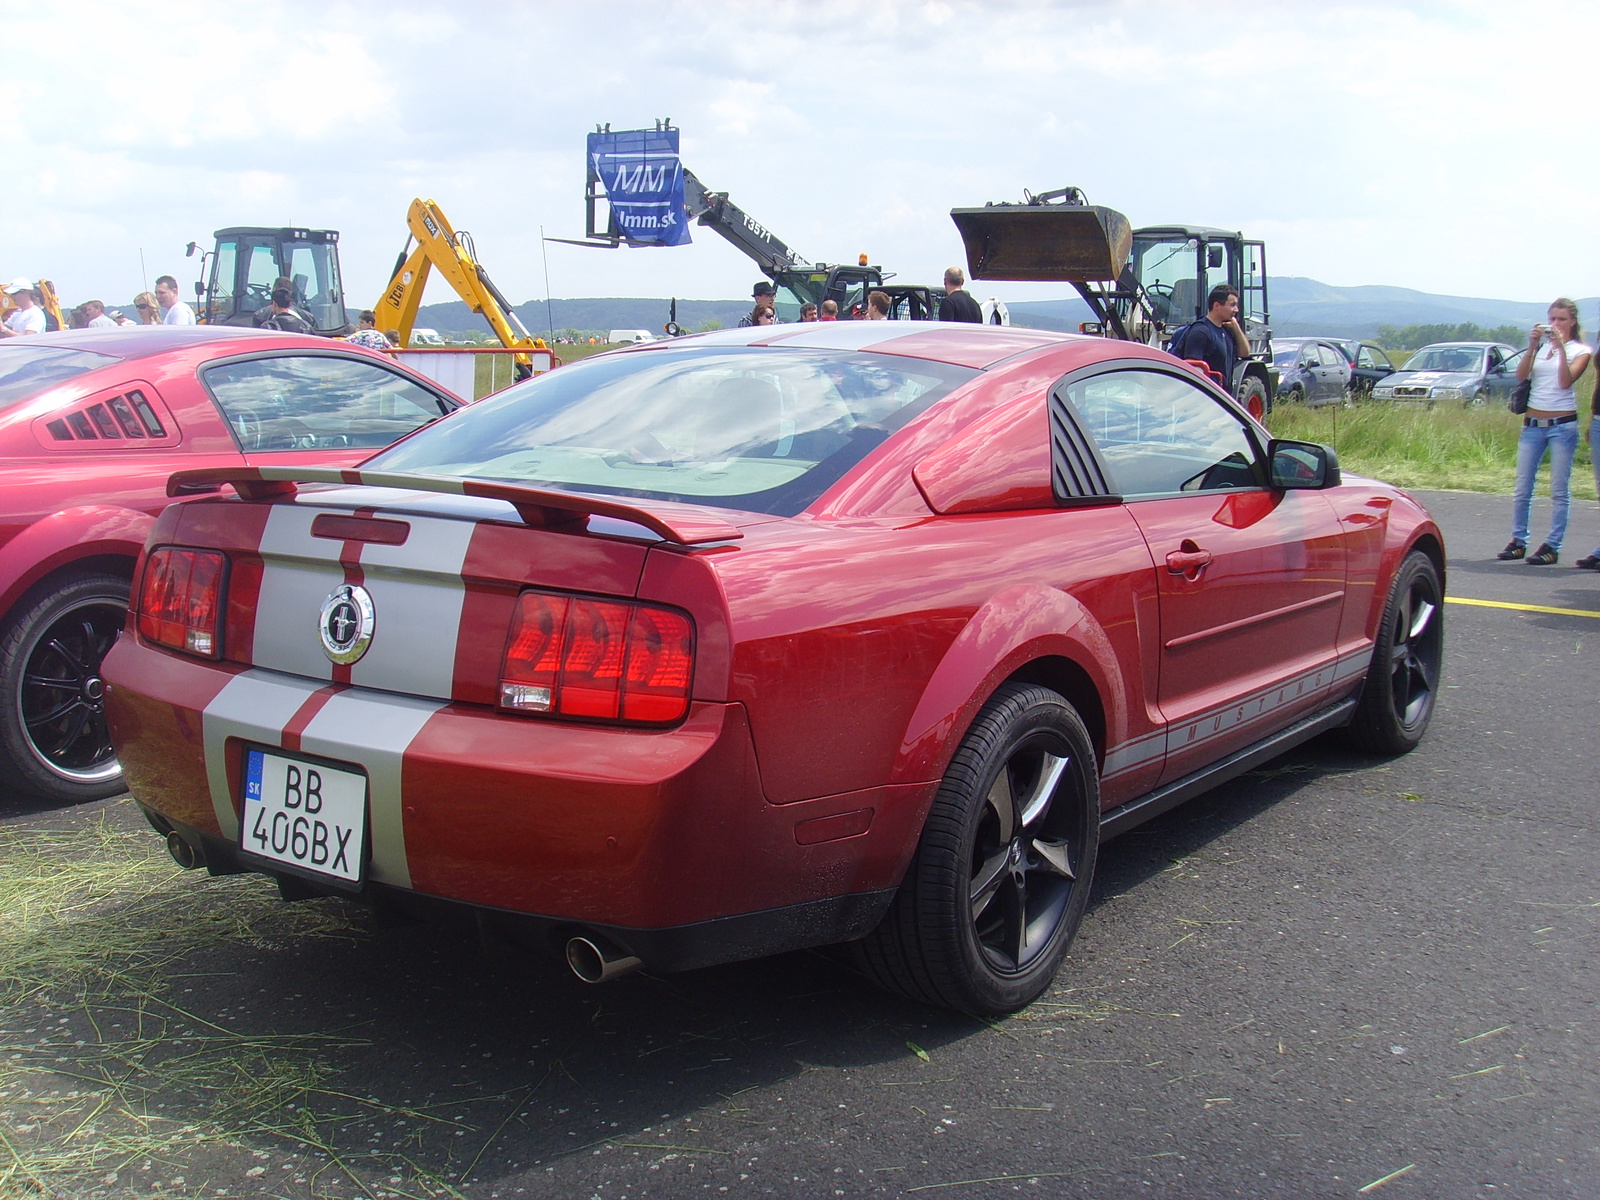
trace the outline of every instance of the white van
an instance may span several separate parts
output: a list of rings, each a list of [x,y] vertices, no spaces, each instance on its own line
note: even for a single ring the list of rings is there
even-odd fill
[[[413,346],[436,347],[446,345],[445,341],[436,330],[429,328],[413,328],[409,344]]]
[[[657,339],[650,331],[642,329],[615,329],[610,331],[607,339],[610,344],[631,344],[652,342]]]

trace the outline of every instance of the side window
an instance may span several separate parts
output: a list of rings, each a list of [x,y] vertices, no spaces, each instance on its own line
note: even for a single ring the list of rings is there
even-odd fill
[[[1366,346],[1360,346],[1357,358],[1357,366],[1365,368],[1375,368],[1379,365],[1375,360],[1372,350]]]
[[[245,312],[252,312],[269,302],[273,283],[281,273],[272,245],[257,244],[250,247],[246,292],[240,299],[239,310]]]
[[[451,410],[451,406],[431,392],[380,366],[330,355],[280,356],[214,365],[203,370],[202,379],[224,415],[238,443],[245,452],[382,447]]]
[[[1096,441],[1118,492],[1127,498],[1195,491],[1222,490],[1265,486],[1254,444],[1239,420],[1212,396],[1177,376],[1153,371],[1127,370],[1094,376],[1069,385],[1065,395],[1077,412],[1082,428]]]
[[[1497,348],[1491,347],[1488,352],[1488,370],[1493,372],[1503,361],[1503,357],[1501,351]]]
[[[233,310],[233,297],[237,251],[237,243],[233,241],[219,242],[212,261],[208,300],[212,311],[220,316],[230,315]]]
[[[1340,366],[1346,361],[1341,352],[1334,348],[1324,344],[1318,344],[1317,350],[1322,366]]]

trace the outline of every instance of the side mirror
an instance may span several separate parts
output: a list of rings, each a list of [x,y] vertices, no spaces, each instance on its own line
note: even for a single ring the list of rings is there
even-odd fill
[[[187,244],[185,257],[193,257],[198,247],[196,242],[192,241]]]
[[[1207,262],[1208,270],[1214,270],[1223,267],[1225,262],[1225,251],[1221,245],[1212,245],[1208,247]]]
[[[1315,443],[1275,439],[1269,443],[1270,475],[1270,486],[1279,490],[1301,489],[1318,490],[1339,486],[1342,479],[1336,451],[1331,447]]]

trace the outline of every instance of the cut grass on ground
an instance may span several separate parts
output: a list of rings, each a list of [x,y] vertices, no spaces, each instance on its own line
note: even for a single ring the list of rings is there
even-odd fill
[[[1499,406],[1438,406],[1431,408],[1368,402],[1348,406],[1330,405],[1313,408],[1297,404],[1278,405],[1267,422],[1275,436],[1325,443],[1337,449],[1343,469],[1406,487],[1510,494],[1513,489],[1520,420]],[[1571,476],[1574,498],[1596,499],[1591,447],[1581,441]],[[1548,461],[1541,470],[1538,494],[1548,496]],[[1584,404],[1579,423],[1587,429],[1587,408]]]

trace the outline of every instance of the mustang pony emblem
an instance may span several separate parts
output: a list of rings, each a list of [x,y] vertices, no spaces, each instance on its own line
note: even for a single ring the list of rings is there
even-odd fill
[[[371,595],[362,586],[345,584],[335,588],[324,601],[321,608],[318,631],[324,653],[333,663],[351,665],[363,656],[370,645],[375,626],[375,613]]]

